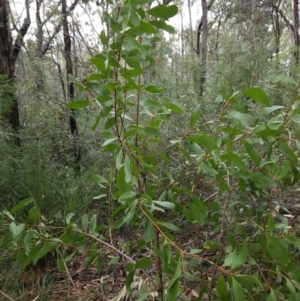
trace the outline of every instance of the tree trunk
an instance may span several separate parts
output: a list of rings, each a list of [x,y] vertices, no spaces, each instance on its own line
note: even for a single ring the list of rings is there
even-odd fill
[[[207,56],[207,52],[208,32],[208,17],[207,19],[208,11],[207,2],[206,0],[202,0],[202,16],[203,26],[202,35],[201,54],[201,66],[200,75],[201,73],[200,80],[200,97],[202,97],[204,92],[204,88],[206,79],[206,74]]]
[[[192,22],[191,5],[191,0],[188,0],[188,6],[189,18],[189,22],[190,38],[190,46],[191,58],[194,59],[194,45],[193,28]]]
[[[23,43],[23,39],[26,34],[31,23],[30,19],[29,8],[29,1],[27,0],[25,2],[25,6],[27,15],[23,22],[21,29],[19,31],[14,43],[12,37],[9,24],[9,13],[10,9],[8,0],[0,0],[0,74],[6,75],[13,83],[15,64],[18,56]],[[19,110],[17,98],[15,97],[10,111],[9,118],[9,123],[12,129],[18,134],[20,126],[19,115]],[[17,146],[20,146],[20,139],[17,134],[15,141]]]
[[[296,65],[300,64],[299,63],[299,45],[300,47],[299,38],[299,0],[292,0],[293,12],[293,34],[295,50],[294,51],[294,57]]]
[[[71,51],[71,44],[72,46],[67,17],[67,11],[66,0],[62,0],[62,6],[63,26],[64,48],[64,55],[66,63],[67,78],[68,90],[68,97],[69,101],[74,101],[74,87],[73,83],[69,79],[69,74],[73,76],[73,71]],[[80,170],[80,157],[81,157],[79,141],[78,142],[79,134],[75,117],[75,112],[72,110],[69,119],[71,133],[74,141],[74,154],[75,164],[74,168],[78,173]]]

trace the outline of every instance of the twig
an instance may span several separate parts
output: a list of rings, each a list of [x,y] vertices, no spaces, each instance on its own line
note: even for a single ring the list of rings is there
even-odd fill
[[[7,298],[7,299],[11,301],[16,301],[10,297],[4,293],[5,292],[0,291],[0,294]]]

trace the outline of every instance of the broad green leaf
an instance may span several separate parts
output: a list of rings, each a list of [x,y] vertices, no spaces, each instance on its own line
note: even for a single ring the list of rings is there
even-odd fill
[[[142,21],[140,21],[140,23],[139,27],[140,31],[144,32],[145,33],[152,34],[156,33],[157,30],[156,29],[153,25],[148,22]]]
[[[246,301],[244,293],[242,288],[238,281],[233,277],[232,278],[232,287],[233,297],[235,301]]]
[[[123,40],[123,46],[124,46],[126,50],[131,51],[135,49],[138,50],[142,57],[143,58],[145,58],[146,54],[144,47],[138,43],[138,42],[134,37],[130,36],[126,36]]]
[[[146,268],[152,265],[154,262],[153,260],[145,258],[142,259],[140,259],[135,265],[136,270],[138,268]]]
[[[143,130],[146,134],[152,136],[156,137],[160,137],[161,135],[160,131],[156,128],[150,127],[144,127]]]
[[[143,68],[141,67],[140,62],[130,57],[125,56],[124,59],[128,65],[132,68],[133,68],[137,70],[141,73],[143,72]]]
[[[200,115],[200,113],[201,106],[199,103],[194,110],[192,112],[190,119],[190,128],[191,130],[199,119]]]
[[[196,142],[207,149],[210,153],[211,152],[218,149],[218,147],[215,141],[210,137],[206,135],[199,135],[195,136],[197,141]]]
[[[287,242],[295,245],[298,249],[299,251],[300,249],[300,240],[297,238],[293,236],[286,236],[284,237]]]
[[[113,257],[108,263],[109,267],[111,265],[114,265],[118,263],[120,258],[119,256],[115,256],[117,257]]]
[[[93,214],[90,220],[90,230],[92,235],[96,234],[94,233],[97,226],[97,215],[95,214]]]
[[[162,105],[174,112],[177,113],[183,113],[182,109],[178,106],[172,103],[167,102],[163,102]]]
[[[96,66],[99,71],[103,73],[107,72],[107,69],[105,65],[105,61],[103,59],[99,58],[92,58],[91,60],[92,64]]]
[[[293,151],[287,143],[280,141],[277,143],[277,147],[280,151],[283,154],[291,160],[294,164],[294,165],[298,165],[298,159],[294,152]]]
[[[161,206],[166,208],[171,209],[175,208],[175,204],[170,202],[164,201],[153,201],[153,203],[155,203]]]
[[[227,283],[226,282],[222,274],[220,272],[220,274],[217,281],[216,286],[217,294],[220,300],[230,300],[230,296]]]
[[[45,257],[46,254],[55,249],[58,245],[57,243],[51,242],[45,242],[42,247],[38,252],[32,261],[33,261],[34,266],[36,264],[38,260],[44,257]]]
[[[125,173],[125,179],[126,183],[128,183],[132,180],[133,176],[131,170],[131,163],[130,159],[128,155],[126,155],[124,163]]]
[[[173,231],[179,231],[180,229],[178,227],[171,223],[167,222],[158,222],[156,223],[164,227]]]
[[[28,231],[24,237],[24,244],[26,252],[27,255],[30,252],[31,248],[31,243],[33,236],[33,235],[32,231]]]
[[[279,173],[276,177],[277,180],[281,180],[283,179],[289,174],[291,170],[289,162],[284,162],[286,163],[282,166],[278,166],[280,172]]]
[[[214,176],[218,174],[218,173],[212,166],[207,163],[203,162],[201,162],[199,166],[197,171],[199,172],[201,171],[206,174],[212,176]]]
[[[154,108],[158,110],[163,111],[164,109],[164,107],[158,102],[154,100],[148,99],[143,101],[142,100],[141,105],[145,108]]]
[[[164,21],[160,20],[151,20],[153,21],[149,21],[149,23],[159,29],[161,29],[171,34],[175,34],[176,32],[174,27],[168,24]]]
[[[248,275],[235,275],[235,278],[242,286],[247,287],[253,286],[254,284],[261,288],[262,286],[262,284],[256,277]],[[249,284],[250,285],[246,285],[247,281]]]
[[[12,214],[17,212],[23,209],[27,204],[32,203],[34,202],[34,198],[29,197],[21,201],[11,209],[11,212]]]
[[[177,298],[179,291],[179,279],[176,279],[168,288],[166,297],[166,301],[172,301],[177,300]]]
[[[13,234],[13,238],[15,238],[21,234],[25,227],[25,224],[24,223],[19,225],[16,225],[13,221],[11,224],[10,222],[9,228],[12,234]]]
[[[220,245],[221,246],[219,242],[215,241],[207,240],[209,241],[205,241],[203,244],[203,247],[208,250],[215,250],[220,249]]]
[[[99,36],[101,42],[103,46],[108,46],[108,41],[104,30],[102,30]]]
[[[66,104],[67,108],[75,110],[76,109],[80,109],[85,107],[91,104],[92,102],[93,101],[85,100],[77,100],[75,101],[69,102],[67,105]]]
[[[30,262],[36,261],[35,260],[35,259],[40,249],[40,245],[39,244],[35,246],[34,246],[29,253],[27,258],[23,266],[23,268],[24,268],[30,264]]]
[[[253,118],[251,115],[243,113],[236,111],[231,111],[231,112],[223,116],[223,118],[231,119],[232,120],[236,120],[240,122],[243,126],[248,127],[250,122],[252,122]]]
[[[33,207],[29,210],[28,215],[28,217],[31,222],[33,223],[37,223],[39,221],[40,217],[40,213],[38,209],[36,208],[38,207]]]
[[[277,185],[275,181],[270,178],[266,176],[261,173],[256,172],[252,172],[254,173],[251,173],[251,178],[255,183],[256,186],[264,188],[269,188],[276,187]]]
[[[66,216],[65,221],[66,219],[66,224],[69,224],[71,220],[72,217],[75,216],[75,213],[68,213]]]
[[[260,156],[259,154],[254,148],[251,144],[245,141],[244,143],[246,150],[249,155],[251,159],[255,164],[258,168],[260,165]]]
[[[148,242],[153,239],[154,235],[154,230],[153,223],[149,220],[147,218],[146,224],[145,222],[144,234],[144,238],[145,242]]]
[[[229,160],[227,161],[231,162],[243,172],[246,172],[247,169],[244,163],[240,157],[236,154],[231,152],[228,152],[220,157],[222,157],[222,159]]]
[[[119,138],[115,137],[113,138],[108,139],[102,144],[102,148],[103,147],[107,145],[110,144]]]
[[[14,237],[13,238],[13,233],[9,231],[9,232],[5,234],[5,235],[2,239],[1,243],[0,244],[0,249],[4,248],[13,241]]]
[[[224,266],[231,266],[229,267],[233,270],[240,267],[244,265],[246,261],[248,252],[247,249],[246,244],[243,244],[243,246],[241,250],[237,255],[237,253],[236,249],[226,257],[224,262]]]
[[[289,259],[288,247],[285,241],[281,238],[268,235],[266,235],[266,245],[268,253],[270,254],[273,260],[277,263],[281,265],[286,266],[290,260]]]
[[[270,292],[270,293],[267,298],[266,301],[277,301],[278,300],[272,288]]]
[[[123,221],[124,225],[126,223],[129,223],[133,218],[136,212],[137,200],[136,200],[131,204],[130,209],[130,211],[124,216]]]
[[[148,92],[153,93],[160,93],[164,90],[163,89],[158,87],[154,85],[150,85],[146,87],[145,86],[145,90]]]
[[[134,270],[130,272],[129,272],[127,276],[126,277],[126,289],[128,293],[131,293],[132,289],[131,291],[131,285],[133,281],[135,272],[135,270]]]
[[[83,230],[86,230],[88,225],[88,221],[89,222],[87,213],[84,213],[81,218],[81,222]]]
[[[265,92],[261,88],[257,87],[252,87],[254,88],[249,88],[243,91],[243,94],[249,97],[254,101],[258,103],[259,103],[263,104],[267,106],[271,103],[270,102]]]
[[[259,114],[262,115],[266,115],[271,113],[272,112],[280,109],[280,110],[284,108],[284,106],[271,106],[273,107],[268,107],[262,108],[259,110]]]
[[[178,12],[178,7],[175,5],[171,5],[169,6],[160,4],[154,7],[147,11],[147,15],[148,14],[155,17],[163,19],[168,19],[174,17]]]
[[[282,83],[293,84],[297,84],[297,82],[292,78],[288,76],[281,74],[282,75],[273,76],[268,79],[273,83],[278,83],[278,82]]]

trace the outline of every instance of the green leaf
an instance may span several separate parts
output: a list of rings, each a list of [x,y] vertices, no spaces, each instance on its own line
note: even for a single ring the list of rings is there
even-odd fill
[[[231,300],[227,298],[231,297],[230,296],[227,284],[222,274],[220,274],[217,281],[216,286],[217,294],[220,300]]]
[[[259,154],[254,148],[251,144],[245,141],[244,143],[246,150],[249,155],[251,159],[256,165],[258,168],[260,165],[260,156]]]
[[[124,59],[126,62],[130,67],[135,69],[140,74],[141,74],[143,73],[143,69],[138,61],[130,57],[125,56]]]
[[[17,212],[23,209],[27,204],[32,203],[34,202],[34,198],[29,197],[21,201],[11,209],[11,212],[12,214]]]
[[[13,241],[14,237],[13,238],[13,233],[9,231],[9,232],[5,234],[5,235],[2,239],[0,246],[0,249],[4,248]]]
[[[117,256],[113,258],[108,262],[109,267],[110,265],[114,265],[118,263],[120,258],[121,257]]]
[[[266,301],[277,301],[278,300],[272,288],[270,292],[270,293],[267,298]]]
[[[97,215],[95,214],[94,213],[90,220],[90,230],[92,235],[96,234],[94,233],[97,226]]]
[[[9,228],[12,234],[13,234],[13,238],[15,238],[19,236],[21,234],[25,227],[25,224],[24,223],[19,225],[16,225],[13,221],[11,224],[10,222]]]
[[[81,222],[83,230],[86,230],[88,225],[88,217],[87,213],[85,213],[82,215]]]
[[[101,42],[103,46],[108,46],[108,41],[104,30],[102,30],[99,36]]]
[[[170,202],[164,201],[153,201],[153,203],[155,203],[161,206],[166,208],[171,209],[175,208],[175,204]]]
[[[289,256],[288,247],[286,243],[282,238],[266,235],[266,247],[268,252],[271,256],[274,261],[279,264],[285,266],[289,263]]]
[[[266,94],[262,89],[258,87],[253,87],[255,88],[249,88],[243,91],[243,94],[249,97],[254,101],[258,103],[259,103],[263,104],[267,106],[271,103],[270,102]]]
[[[126,50],[131,51],[134,49],[138,50],[142,57],[143,58],[145,58],[146,54],[145,50],[138,42],[134,37],[130,36],[126,36],[123,40],[123,45]]]
[[[293,84],[297,84],[297,82],[292,78],[288,76],[284,75],[280,74],[282,75],[273,76],[268,79],[273,83],[278,83],[278,82],[282,83]]]
[[[135,264],[135,267],[136,269],[141,268],[146,268],[152,265],[154,262],[153,260],[145,258],[141,259]]]
[[[147,219],[146,224],[145,222],[144,234],[144,238],[145,242],[148,242],[153,239],[154,235],[154,229],[153,225],[151,221]]]
[[[28,213],[28,217],[31,222],[33,223],[37,223],[40,217],[40,214],[37,208],[36,207],[32,207],[29,211]]]
[[[75,110],[76,109],[80,109],[85,107],[91,104],[92,102],[93,101],[85,100],[78,100],[70,102],[67,104],[67,108]]]
[[[277,143],[277,147],[280,151],[283,154],[291,160],[294,164],[294,165],[298,165],[298,159],[297,157],[291,148],[284,142],[280,141]]]
[[[54,249],[58,246],[57,243],[51,242],[45,242],[42,247],[38,252],[34,258],[33,260],[33,264],[35,265],[39,259],[43,258],[48,253]]]
[[[158,88],[158,87],[154,85],[150,85],[146,87],[145,86],[145,90],[148,92],[153,93],[160,93],[164,90],[162,88]]]
[[[224,262],[224,266],[231,266],[229,267],[233,270],[240,267],[244,265],[246,261],[248,252],[247,249],[246,244],[243,244],[243,246],[241,250],[237,255],[237,253],[236,249],[226,257]]]
[[[183,113],[183,110],[178,106],[172,103],[167,102],[163,102],[162,105],[174,112],[177,113]]]
[[[123,3],[125,4],[129,4],[130,3],[132,5],[140,5],[147,4],[153,2],[153,0],[127,0]]]
[[[143,130],[146,134],[151,136],[160,137],[161,135],[160,131],[156,128],[150,127],[144,127]]]
[[[126,155],[124,163],[125,179],[126,183],[128,183],[132,180],[133,176],[131,170],[131,163],[130,159],[128,155]]]
[[[156,223],[164,227],[173,231],[179,231],[180,229],[178,227],[171,223],[167,222],[158,222]]]
[[[131,293],[132,289],[131,291],[131,285],[133,281],[135,272],[135,270],[134,270],[130,272],[129,272],[127,276],[126,277],[126,289],[128,293]]]
[[[251,115],[243,113],[236,111],[231,111],[231,112],[223,116],[223,118],[225,118],[239,121],[243,126],[248,127],[250,122],[254,119],[253,118]]]
[[[220,157],[223,157],[221,158],[227,160],[231,162],[243,172],[246,172],[247,169],[244,163],[240,157],[236,154],[231,152],[228,152]]]
[[[157,31],[155,27],[148,22],[142,21],[140,21],[140,25],[139,27],[140,31],[145,32],[143,33],[153,34],[157,32],[155,31]]]
[[[163,5],[158,5],[154,7],[147,11],[148,14],[155,17],[163,19],[167,19],[171,18],[177,14],[178,12],[178,7],[175,5],[169,5],[171,6]]]
[[[150,23],[148,24],[151,24],[156,27],[156,28],[161,29],[171,34],[175,34],[176,32],[174,27],[168,24],[164,21],[160,20],[153,20],[148,22]]]
[[[211,152],[218,149],[218,147],[216,143],[213,139],[206,135],[197,135],[199,136],[195,136],[197,141],[196,142],[200,144],[200,145],[204,147],[210,152]]]
[[[246,301],[244,294],[244,293],[241,286],[237,280],[233,277],[232,278],[232,288],[233,296],[235,301]]]
[[[221,246],[219,242],[215,241],[207,240],[209,241],[205,241],[203,244],[203,247],[208,250],[215,250],[220,249],[220,245]]]
[[[192,112],[190,119],[190,128],[191,130],[199,119],[200,115],[200,113],[201,106],[199,103],[194,110]]]
[[[105,61],[103,59],[99,58],[92,58],[91,61],[92,64],[95,65],[100,72],[105,73],[107,72],[107,69],[105,65]]]
[[[65,221],[66,219],[66,224],[69,224],[71,220],[71,218],[76,214],[74,213],[68,213],[66,216]]]

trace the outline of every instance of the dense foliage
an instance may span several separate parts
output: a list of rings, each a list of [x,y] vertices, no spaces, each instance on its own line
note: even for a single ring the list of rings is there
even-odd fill
[[[231,48],[230,41],[236,37],[227,37],[218,52],[218,61],[207,60],[206,93],[199,93],[199,58],[180,58],[177,52],[169,59],[164,53],[172,46],[161,32],[174,34],[175,30],[167,21],[179,12],[176,4],[147,6],[150,0],[128,0],[112,9],[104,12],[104,20],[110,30],[102,30],[99,36],[101,50],[90,59],[86,70],[82,67],[83,77],[68,74],[68,80],[76,87],[77,97],[67,104],[58,89],[48,93],[48,103],[36,114],[34,107],[24,105],[22,112],[26,119],[20,132],[22,147],[18,148],[7,140],[12,133],[1,123],[1,140],[5,146],[0,171],[2,201],[0,250],[5,254],[11,253],[14,260],[25,269],[54,257],[58,269],[70,276],[68,263],[79,254],[85,254],[85,267],[94,266],[100,275],[106,257],[110,256],[109,265],[114,266],[123,260],[126,274],[125,291],[113,300],[131,295],[139,301],[152,297],[161,300],[298,300],[300,295],[298,217],[300,212],[294,201],[298,193],[300,143],[298,126],[300,122],[300,102],[297,64],[290,69],[293,76],[284,74],[287,58],[292,61],[293,55],[282,53],[283,59],[275,58],[269,61],[266,54],[261,55],[258,47],[250,54],[255,57],[252,62],[249,53],[254,41],[241,42],[241,49]],[[52,73],[39,68],[35,77],[27,81],[27,92],[32,101],[44,101],[39,88],[51,86]],[[11,83],[0,77],[0,94],[4,105],[15,96]],[[58,124],[72,116],[82,127],[76,137]],[[74,143],[82,149],[81,174],[75,167],[73,159]],[[125,237],[125,246],[117,246],[113,237]],[[194,283],[192,296],[186,297],[189,281]],[[136,285],[139,271],[144,286]],[[64,100],[59,105],[53,103],[56,96]],[[233,14],[241,17],[238,4]],[[245,21],[234,20],[246,26],[250,17]],[[103,253],[103,244],[109,250]],[[59,114],[52,113],[59,108]]]

